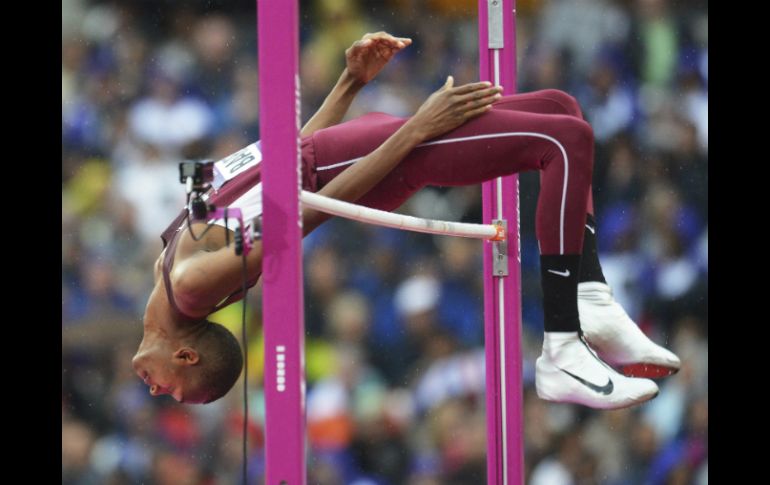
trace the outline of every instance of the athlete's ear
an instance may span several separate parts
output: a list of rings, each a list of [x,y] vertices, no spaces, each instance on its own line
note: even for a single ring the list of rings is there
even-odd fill
[[[178,363],[185,365],[196,365],[199,361],[199,355],[197,351],[189,347],[182,347],[175,352],[173,356],[175,360]]]

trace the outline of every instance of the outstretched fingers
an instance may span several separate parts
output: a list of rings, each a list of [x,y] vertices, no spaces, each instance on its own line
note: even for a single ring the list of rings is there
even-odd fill
[[[489,87],[475,90],[461,94],[454,93],[455,97],[460,102],[471,102],[497,95],[499,98],[503,88],[497,87]]]
[[[454,94],[456,102],[461,106],[464,118],[469,118],[480,114],[491,108],[492,104],[501,98],[502,87],[493,87],[479,86],[484,83],[476,83],[477,89],[469,91],[462,94]]]
[[[397,37],[383,31],[375,33],[368,33],[363,36],[362,40],[375,41],[382,44],[396,49],[400,49],[410,45],[412,42],[411,38]]]
[[[476,108],[470,109],[464,112],[462,116],[467,120],[473,118],[482,114],[490,110],[492,106],[491,103]]]
[[[483,82],[470,83],[458,86],[453,89],[453,94],[462,95],[475,92],[480,90],[492,88],[492,83],[485,81],[481,81]]]
[[[359,40],[354,42],[346,51],[346,55],[350,57],[358,57],[368,53],[372,53],[381,58],[387,60],[391,59],[396,53],[405,48],[412,43],[412,39],[393,36],[384,32],[370,33],[365,35]]]

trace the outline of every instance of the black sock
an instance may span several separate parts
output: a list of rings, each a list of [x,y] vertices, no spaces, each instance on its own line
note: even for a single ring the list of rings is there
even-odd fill
[[[596,237],[596,223],[594,217],[588,213],[586,221],[586,226],[584,232],[584,238],[579,277],[579,282],[599,282],[606,283],[598,257]]]
[[[546,332],[576,332],[580,330],[580,324],[578,316],[577,297],[577,288],[581,256],[577,254],[569,255],[540,255],[541,283],[543,292],[544,328]]]

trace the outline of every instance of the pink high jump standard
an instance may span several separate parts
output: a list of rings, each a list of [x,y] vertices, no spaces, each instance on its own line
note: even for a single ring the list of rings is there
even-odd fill
[[[484,296],[486,376],[487,446],[487,483],[498,485],[520,485],[524,484],[523,441],[523,422],[521,332],[521,303],[518,174],[486,182],[482,185],[483,207],[483,223],[489,223],[493,220],[504,220],[507,224],[506,244],[499,253],[493,244],[484,244]],[[478,7],[480,80],[487,80],[504,87],[504,95],[516,93],[515,0],[478,0]]]
[[[260,120],[270,120],[261,124],[263,163],[263,260],[262,264],[264,332],[264,360],[266,485],[306,484],[305,428],[304,323],[301,247],[301,223],[299,197],[300,185],[298,47],[298,2],[294,0],[259,0],[257,4],[260,86]]]
[[[270,120],[261,125],[263,160],[263,275],[264,357],[266,485],[306,485],[306,467],[303,288],[302,283],[300,185],[298,49],[298,2],[294,0],[259,0],[257,4],[260,84],[260,120]],[[518,177],[512,176],[483,184],[484,224],[497,219],[505,220],[508,227],[507,245],[484,244],[486,382],[488,484],[523,485],[523,436],[520,334],[520,265],[518,205]],[[479,0],[479,32],[480,78],[505,86],[505,94],[515,93],[515,0]]]

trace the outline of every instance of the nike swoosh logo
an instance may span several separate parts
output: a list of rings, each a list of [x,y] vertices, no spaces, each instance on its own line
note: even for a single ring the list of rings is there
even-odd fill
[[[593,228],[587,224],[584,226],[593,234],[595,234],[595,229]]]
[[[547,271],[563,277],[568,277],[570,276],[570,272],[568,269],[562,272],[548,269],[550,270]]]
[[[603,395],[608,395],[612,393],[614,389],[614,385],[611,379],[608,376],[608,383],[603,386],[599,386],[590,382],[563,369],[559,369],[582,384],[596,392]]]

